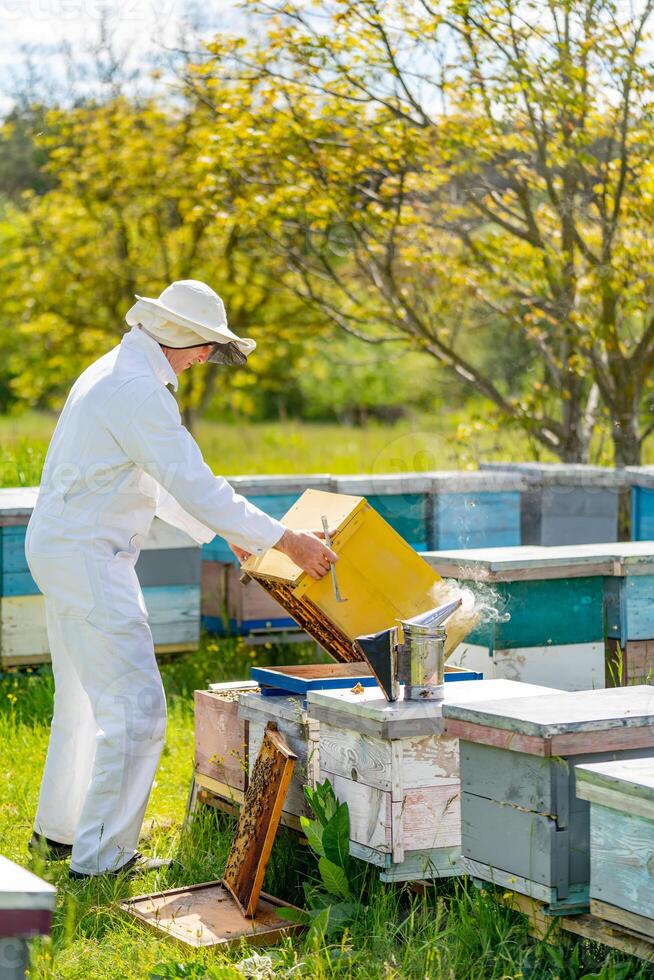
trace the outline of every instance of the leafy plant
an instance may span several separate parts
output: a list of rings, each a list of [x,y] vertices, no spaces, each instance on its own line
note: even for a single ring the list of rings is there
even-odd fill
[[[349,809],[346,803],[339,804],[329,781],[315,785],[315,789],[306,786],[304,792],[315,819],[301,817],[301,825],[311,849],[318,858],[319,884],[312,881],[304,883],[305,898],[308,908],[304,910],[281,909],[279,914],[286,919],[308,924],[315,935],[324,936],[343,928],[359,915],[363,908],[360,899],[361,874],[349,854]]]

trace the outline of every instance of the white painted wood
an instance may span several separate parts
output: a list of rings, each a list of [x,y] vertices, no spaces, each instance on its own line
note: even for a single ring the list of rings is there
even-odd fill
[[[355,731],[360,730],[385,738],[421,737],[441,733],[443,729],[442,713],[444,704],[522,696],[526,697],[553,693],[554,688],[534,685],[527,685],[506,679],[452,682],[445,685],[445,700],[441,702],[408,702],[401,700],[389,704],[382,696],[378,688],[366,688],[358,695],[349,690],[308,692],[308,715],[319,721]]]
[[[590,491],[594,488],[605,488],[626,489],[630,482],[623,469],[595,466],[584,464],[523,462],[525,463],[491,463],[481,464],[481,472],[514,472],[523,475],[528,483],[543,486],[572,486],[586,488]]]
[[[56,888],[50,884],[42,880],[31,872],[0,855],[0,910],[54,910],[56,895]]]
[[[612,544],[602,545],[575,545],[563,547],[524,546],[425,552],[422,556],[438,574],[479,581],[523,581],[599,575],[619,574],[619,554],[615,552]]]
[[[337,799],[348,804],[350,820],[350,839],[356,842],[383,852],[392,852],[391,827],[391,792],[385,792],[325,771],[321,768],[321,780],[329,779],[333,786]]]
[[[291,750],[297,755],[297,759],[288,792],[283,805],[283,811],[297,816],[310,815],[310,810],[304,796],[304,785],[308,783],[310,768],[308,762],[309,747],[306,736],[300,736],[290,733],[288,729],[296,726],[288,726],[285,731],[285,726],[283,722],[279,724],[279,730]],[[248,728],[248,746],[249,768],[251,774],[255,762],[262,743],[265,731],[265,723],[250,722]]]
[[[320,727],[320,754],[323,768],[337,774],[392,793],[394,800],[401,800],[405,788],[421,788],[448,783],[458,778],[459,770],[458,740],[440,735],[413,737],[390,741],[322,723]]]
[[[605,687],[605,648],[603,642],[504,649],[495,649],[491,658],[487,647],[464,642],[457,647],[448,660],[452,664],[483,672],[486,678],[502,678],[539,685],[549,685],[565,691],[592,690]]]
[[[37,499],[39,488],[37,487],[0,488],[0,517],[20,516],[28,518],[31,514]]]
[[[421,789],[407,790],[402,807],[402,840],[405,851],[444,847],[461,846],[461,819],[460,786],[458,779],[450,783]]]
[[[654,726],[654,688],[648,685],[635,685],[625,688],[571,692],[561,692],[535,697],[518,697],[490,702],[445,704],[443,711],[446,717],[549,739],[561,734],[596,732]]]
[[[4,665],[26,663],[47,662],[50,656],[45,617],[45,601],[42,595],[0,597],[0,659]],[[146,589],[144,594],[150,617],[150,624],[155,645],[169,646],[178,644],[186,646],[199,641],[199,589],[181,589],[182,596],[166,588]]]
[[[15,664],[26,658],[41,657],[46,660],[50,657],[45,618],[45,602],[42,595],[0,597],[0,655],[3,661]]]
[[[654,820],[654,756],[647,758],[581,765],[575,766],[576,784],[576,795],[582,799]]]

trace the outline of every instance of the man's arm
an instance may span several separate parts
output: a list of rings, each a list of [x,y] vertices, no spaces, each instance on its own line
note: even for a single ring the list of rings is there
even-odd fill
[[[136,379],[121,389],[121,397],[111,404],[108,419],[113,435],[128,457],[168,491],[181,507],[197,521],[249,553],[260,554],[272,547],[277,547],[315,578],[321,578],[329,569],[329,563],[338,557],[311,533],[291,531],[236,492],[224,478],[215,476],[205,462],[198,445],[182,423],[175,399],[165,388],[157,386],[144,394]]]

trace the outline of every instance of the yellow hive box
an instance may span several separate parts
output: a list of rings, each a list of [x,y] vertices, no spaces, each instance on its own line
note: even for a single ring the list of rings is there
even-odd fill
[[[307,489],[282,519],[282,523],[294,530],[321,530],[323,514],[327,516],[333,550],[340,556],[335,565],[340,593],[348,601],[337,603],[330,574],[317,582],[285,555],[273,549],[258,557],[249,558],[242,568],[250,577],[257,580],[321,646],[338,661],[352,661],[360,659],[352,648],[352,641],[359,636],[395,626],[397,619],[406,619],[456,598],[458,584],[444,581],[362,497]],[[448,636],[446,655],[454,649],[474,624],[474,614],[468,609],[457,611],[447,623]]]

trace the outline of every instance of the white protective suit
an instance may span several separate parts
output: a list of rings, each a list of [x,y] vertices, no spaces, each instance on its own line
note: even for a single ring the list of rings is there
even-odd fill
[[[26,556],[35,581],[44,594],[55,685],[54,717],[34,830],[48,838],[73,845],[71,869],[90,875],[121,866],[133,857],[165,734],[165,701],[145,605],[134,566],[155,514],[205,543],[217,533],[252,553],[260,553],[278,542],[285,528],[235,492],[225,479],[215,476],[204,462],[199,447],[182,424],[176,401],[167,384],[177,387],[177,379],[158,343],[135,326],[119,345],[88,368],[72,387],[49,447],[38,498],[26,535]]]

